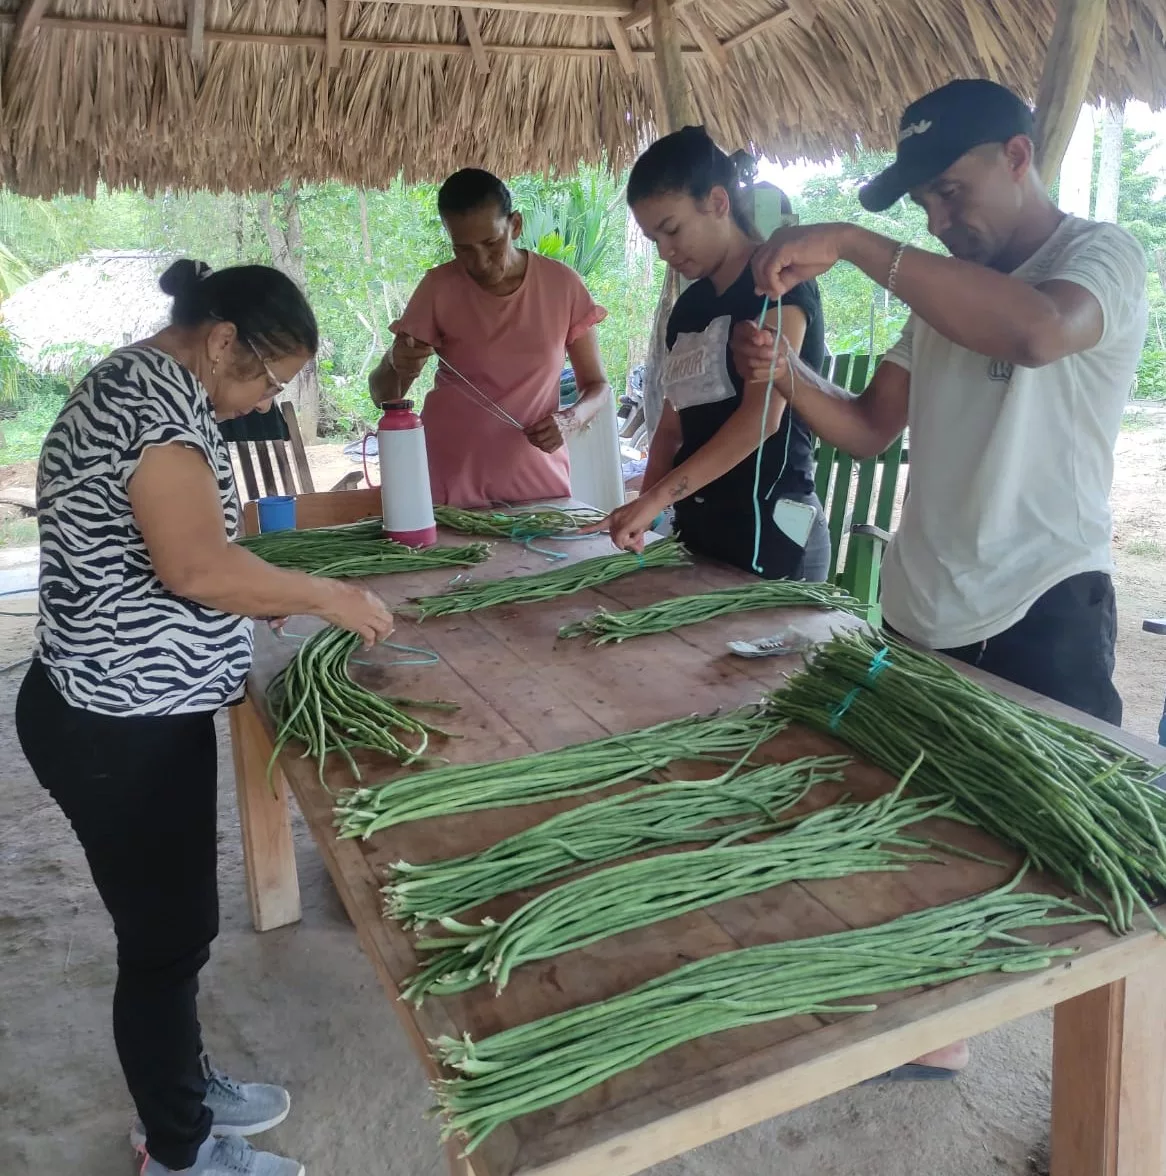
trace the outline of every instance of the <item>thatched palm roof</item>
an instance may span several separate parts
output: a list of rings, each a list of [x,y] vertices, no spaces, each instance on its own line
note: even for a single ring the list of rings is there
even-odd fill
[[[0,311],[5,326],[17,341],[23,362],[39,371],[73,374],[116,347],[150,336],[169,321],[171,301],[158,287],[158,277],[173,258],[159,254],[138,252],[97,252],[53,270],[20,288],[5,301]]]
[[[288,177],[383,185],[401,170],[408,179],[439,177],[456,167],[476,162],[506,174],[601,160],[623,165],[641,145],[657,104],[645,0],[488,0],[483,7],[337,0],[23,0],[25,41],[14,50],[15,0],[0,0],[0,39],[6,59],[0,127],[0,161],[7,184],[29,194],[95,189],[96,182],[268,189]],[[752,145],[777,158],[823,158],[856,145],[887,147],[902,104],[954,76],[988,75],[1034,97],[1055,13],[1051,0],[693,0],[679,9],[687,86],[697,114],[727,146]],[[1091,95],[1166,104],[1165,0],[1112,0]]]

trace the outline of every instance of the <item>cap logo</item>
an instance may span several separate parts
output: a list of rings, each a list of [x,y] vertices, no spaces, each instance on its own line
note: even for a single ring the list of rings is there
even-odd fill
[[[905,126],[900,130],[898,141],[901,143],[910,138],[917,135],[922,134],[930,130],[933,124],[931,120],[922,120]]]

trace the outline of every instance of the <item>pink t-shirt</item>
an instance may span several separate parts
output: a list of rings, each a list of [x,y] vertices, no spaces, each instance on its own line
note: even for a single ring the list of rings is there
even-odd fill
[[[482,290],[455,260],[430,270],[423,278],[393,330],[429,344],[490,399],[526,428],[559,409],[559,380],[567,348],[606,316],[573,269],[529,251],[526,273],[517,291],[500,297]],[[440,362],[422,410],[434,503],[470,507],[569,496],[569,462],[566,446],[549,455],[536,448],[512,425],[495,417],[459,379]]]

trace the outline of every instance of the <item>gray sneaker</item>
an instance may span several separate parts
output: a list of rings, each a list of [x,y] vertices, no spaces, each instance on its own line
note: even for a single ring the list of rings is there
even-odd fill
[[[255,1150],[241,1138],[216,1138],[212,1136],[208,1138],[200,1149],[193,1167],[182,1170],[186,1176],[305,1176],[305,1169],[298,1161]],[[141,1169],[141,1176],[167,1176],[174,1171],[147,1157]]]
[[[248,1136],[272,1129],[287,1118],[290,1108],[290,1094],[277,1085],[236,1082],[214,1068],[205,1054],[201,1061],[207,1085],[204,1103],[213,1113],[212,1134],[216,1136]],[[131,1128],[130,1141],[135,1151],[144,1154],[146,1139],[145,1126],[137,1119]]]

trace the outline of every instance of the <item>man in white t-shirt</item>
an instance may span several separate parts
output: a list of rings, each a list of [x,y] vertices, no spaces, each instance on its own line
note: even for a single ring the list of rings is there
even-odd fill
[[[865,208],[882,212],[907,194],[927,212],[929,229],[952,256],[933,255],[846,223],[780,229],[753,259],[758,288],[774,297],[846,260],[909,305],[912,313],[901,338],[881,362],[866,392],[855,398],[790,357],[780,365],[776,388],[821,438],[860,458],[879,454],[909,425],[910,482],[901,520],[882,565],[882,605],[887,624],[909,638],[1117,725],[1123,709],[1112,679],[1116,630],[1109,503],[1114,445],[1147,330],[1146,261],[1139,243],[1118,227],[1066,216],[1052,203],[1034,165],[1033,114],[1017,96],[992,82],[962,79],[933,92],[909,107],[901,119],[897,160],[859,193]],[[773,335],[742,323],[733,336],[734,359],[744,378],[769,378]],[[902,1069],[902,1077],[946,1077],[967,1062],[962,1042]]]
[[[856,226],[827,224],[780,230],[754,259],[758,286],[774,296],[844,260],[852,263],[905,302],[913,311],[901,338],[881,362],[866,392],[855,398],[794,361],[775,384],[820,437],[859,458],[877,454],[910,425],[910,489],[882,570],[882,609],[889,625],[908,637],[1115,724],[1121,723],[1121,701],[1112,683],[1116,618],[1112,582],[1110,494],[1114,445],[1148,326],[1144,251],[1124,229],[1063,215],[1051,201],[1033,165],[1032,112],[1015,94],[991,82],[965,79],[945,86],[909,106],[901,121],[897,160],[859,193],[864,207],[881,212],[907,194],[927,212],[930,231],[947,247],[950,258],[914,249]],[[743,324],[733,340],[736,363],[768,376],[773,337]]]

